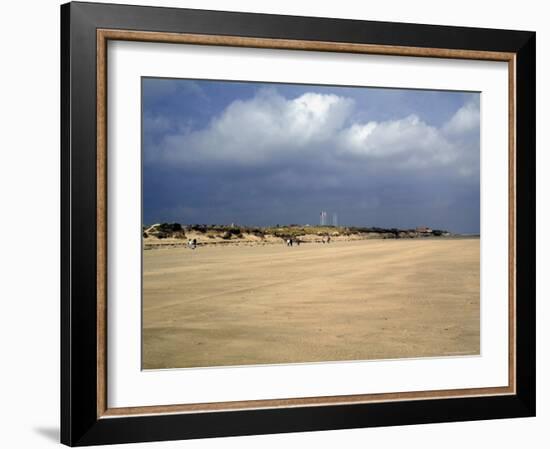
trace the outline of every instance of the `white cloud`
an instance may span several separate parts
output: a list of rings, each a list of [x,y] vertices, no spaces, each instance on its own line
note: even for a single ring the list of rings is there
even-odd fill
[[[479,128],[480,120],[480,111],[479,104],[472,101],[461,107],[445,125],[443,128],[444,132],[450,135],[457,136],[477,130]]]
[[[357,155],[379,159],[390,158],[401,167],[414,166],[423,166],[450,163],[456,159],[456,154],[453,145],[445,139],[438,129],[425,123],[415,115],[410,115],[402,119],[379,122],[372,121],[365,124],[354,124],[342,132],[343,144],[343,149]]]
[[[266,162],[274,158],[290,157],[304,151],[314,151],[314,146],[325,143],[330,140],[343,125],[353,108],[353,100],[332,95],[308,93],[292,100],[285,99],[272,90],[264,90],[248,101],[237,100],[230,104],[219,117],[214,118],[206,128],[201,130],[167,136],[160,147],[160,158],[170,162],[182,162],[223,161],[251,165]]]
[[[479,138],[475,136],[466,143],[464,136],[471,134],[479,125],[479,104],[469,103],[459,109],[449,121],[439,128],[432,126],[413,114],[399,119],[378,122],[374,121],[363,123],[351,121],[356,105],[352,99],[331,94],[306,93],[294,99],[287,99],[281,96],[273,89],[264,89],[251,99],[234,101],[203,129],[182,131],[166,136],[160,144],[151,148],[148,157],[170,164],[188,163],[199,164],[225,163],[249,166],[262,166],[281,160],[314,158],[332,163],[353,158],[360,163],[376,166],[385,164],[403,170],[421,167],[444,166],[451,167],[457,175],[468,176],[476,173],[475,167],[478,162],[478,156],[472,157],[472,146],[478,151]]]

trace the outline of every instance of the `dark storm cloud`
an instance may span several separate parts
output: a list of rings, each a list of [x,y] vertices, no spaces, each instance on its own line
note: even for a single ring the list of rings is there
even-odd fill
[[[411,228],[423,224],[456,232],[479,232],[479,95],[462,93],[241,83],[147,79],[143,86],[144,100],[144,222],[175,221],[186,223],[235,223],[253,225],[271,225],[279,223],[317,223],[320,209],[338,214],[340,224]]]

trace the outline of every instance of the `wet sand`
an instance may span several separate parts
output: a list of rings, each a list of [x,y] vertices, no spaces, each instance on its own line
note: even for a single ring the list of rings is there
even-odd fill
[[[419,239],[401,240],[371,240],[302,245],[289,248],[283,245],[214,247],[158,249],[144,252],[143,295],[143,369],[149,369],[375,359],[414,357],[470,355],[480,354],[479,239]]]

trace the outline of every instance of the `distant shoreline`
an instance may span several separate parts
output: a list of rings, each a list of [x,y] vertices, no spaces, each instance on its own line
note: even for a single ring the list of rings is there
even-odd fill
[[[163,223],[143,227],[143,249],[150,249],[188,247],[190,242],[195,242],[195,247],[206,246],[256,246],[284,244],[291,246],[298,246],[302,244],[326,244],[345,241],[392,239],[448,239],[479,238],[479,234],[453,234],[447,231],[422,227],[414,229],[407,229],[367,227],[290,225],[269,227],[250,227],[230,225],[182,225],[178,223]]]

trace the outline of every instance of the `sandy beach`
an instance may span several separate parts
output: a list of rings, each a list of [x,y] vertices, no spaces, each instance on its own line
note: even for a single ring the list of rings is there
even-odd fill
[[[193,250],[183,247],[143,251],[143,369],[150,369],[307,362],[466,355],[480,354],[479,239],[418,238],[402,239],[343,241],[326,244],[314,243],[291,247],[282,244],[259,246],[206,246]]]

